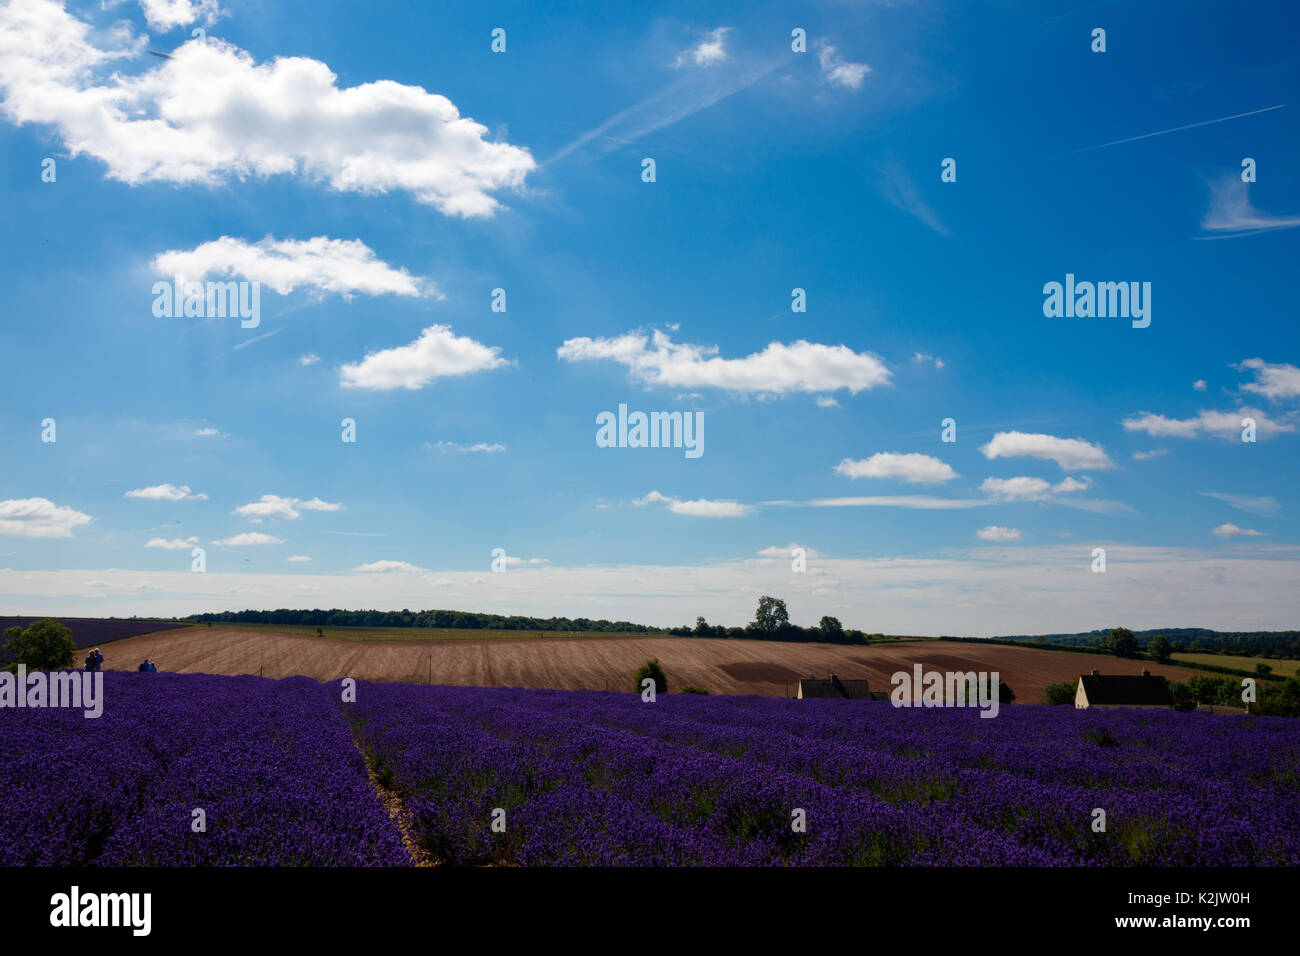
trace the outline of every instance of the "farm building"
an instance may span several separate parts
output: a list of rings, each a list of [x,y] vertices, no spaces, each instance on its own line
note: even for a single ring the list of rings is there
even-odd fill
[[[829,679],[807,678],[800,678],[797,699],[810,698],[844,698],[858,700],[872,700],[866,679],[841,680],[836,674],[832,673]]]
[[[1151,675],[1146,669],[1139,675],[1103,675],[1095,668],[1090,674],[1080,676],[1076,693],[1075,704],[1077,709],[1097,708],[1106,709],[1140,709],[1171,708],[1174,702],[1165,678]]]

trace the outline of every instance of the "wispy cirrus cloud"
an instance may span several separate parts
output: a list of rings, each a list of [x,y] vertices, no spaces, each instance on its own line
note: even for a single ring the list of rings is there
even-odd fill
[[[1238,174],[1233,173],[1226,175],[1211,186],[1210,206],[1201,223],[1202,230],[1215,235],[1196,237],[1202,239],[1243,237],[1265,232],[1293,228],[1300,225],[1300,215],[1275,215],[1262,212],[1255,208],[1250,198],[1250,184],[1242,182]]]
[[[911,174],[901,162],[891,159],[877,165],[878,188],[882,196],[889,202],[940,235],[947,237],[951,235],[949,228],[944,224],[935,211],[924,199]]]
[[[1273,496],[1253,496],[1234,493],[1206,492],[1199,492],[1200,495],[1222,501],[1232,507],[1245,512],[1264,517],[1273,517],[1281,512],[1281,504]]]
[[[1295,415],[1289,415],[1280,420],[1273,419],[1261,410],[1243,406],[1235,411],[1202,410],[1195,416],[1183,420],[1145,411],[1126,417],[1121,423],[1126,430],[1142,432],[1154,437],[1196,438],[1203,437],[1215,437],[1228,440],[1239,439],[1243,429],[1243,418],[1253,418],[1256,425],[1256,434],[1259,439],[1271,438],[1278,434],[1296,432]]]

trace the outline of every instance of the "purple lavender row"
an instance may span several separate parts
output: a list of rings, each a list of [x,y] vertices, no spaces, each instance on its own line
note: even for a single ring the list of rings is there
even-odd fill
[[[302,677],[279,681],[197,675],[106,673],[103,717],[86,720],[79,709],[0,710],[0,864],[7,865],[399,865],[410,863],[397,832],[369,784],[363,760],[336,702],[337,691]],[[195,832],[198,809],[202,812],[203,832]]]
[[[816,823],[801,840],[765,847],[748,832],[722,862],[981,862],[1285,864],[1297,860],[1296,835],[1287,821],[1297,818],[1295,731],[1284,721],[1237,721],[1196,715],[1152,714],[1081,715],[1072,711],[1018,708],[991,722],[964,711],[911,711],[832,702],[663,698],[648,706],[633,695],[447,689],[436,692],[442,720],[454,714],[493,740],[546,753],[551,760],[580,740],[579,750],[567,758],[584,768],[585,784],[654,811],[658,818],[680,827],[712,792],[708,772],[739,784],[739,802],[763,805],[771,835],[779,831],[777,809],[801,805]],[[857,849],[820,846],[817,835],[863,833],[862,821],[882,812],[875,797],[907,817],[904,839],[890,843],[868,833]],[[703,842],[685,854],[698,863],[732,835],[725,815],[704,827]],[[692,747],[744,760],[693,766],[685,742]],[[544,837],[556,828],[524,800],[514,822],[536,818]],[[1124,742],[1112,747],[1090,740],[1102,722]],[[429,689],[410,688],[406,709],[428,706]],[[1088,826],[1097,806],[1111,819],[1105,834]],[[611,780],[654,782],[645,793],[611,786]],[[764,803],[763,784],[783,784],[781,794]],[[482,830],[484,818],[476,808],[462,824]],[[574,777],[559,770],[555,779],[570,787]],[[808,783],[833,784],[830,795]],[[492,767],[479,768],[480,779],[491,779]],[[548,839],[556,853],[565,841]]]

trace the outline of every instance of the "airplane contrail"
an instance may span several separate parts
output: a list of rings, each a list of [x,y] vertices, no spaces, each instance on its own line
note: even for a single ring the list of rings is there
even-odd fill
[[[1058,155],[1063,156],[1076,154],[1100,149],[1175,132],[1214,124],[1284,108],[1286,103],[1274,106],[1210,120],[1144,134],[1093,146],[1083,148]]]

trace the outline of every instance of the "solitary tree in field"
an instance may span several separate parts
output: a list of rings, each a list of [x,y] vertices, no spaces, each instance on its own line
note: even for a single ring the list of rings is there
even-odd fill
[[[76,649],[69,629],[57,620],[47,618],[35,622],[23,631],[14,626],[5,631],[6,649],[30,670],[49,670],[72,666]]]
[[[647,677],[654,681],[656,694],[666,694],[668,686],[665,673],[657,659],[652,659],[638,669],[635,675],[635,692],[641,693],[643,689],[643,682]]]
[[[774,636],[781,633],[789,627],[789,616],[784,600],[768,596],[762,596],[759,600],[754,621],[751,625],[752,629],[766,636]]]

